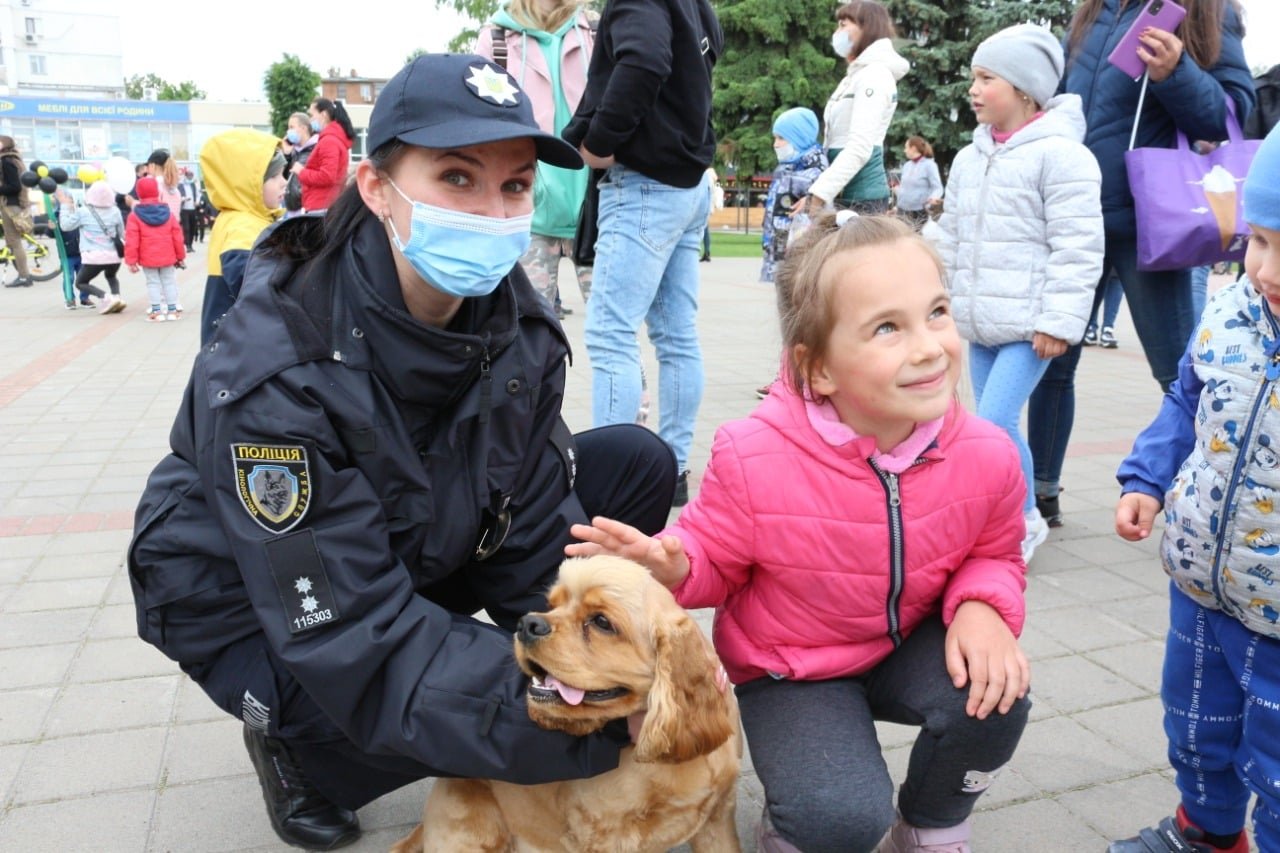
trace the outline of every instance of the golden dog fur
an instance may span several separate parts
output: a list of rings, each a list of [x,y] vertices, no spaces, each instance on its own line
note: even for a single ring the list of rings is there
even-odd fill
[[[666,590],[636,563],[614,557],[598,556],[566,561],[549,596],[548,633],[529,644],[516,639],[516,658],[525,674],[589,691],[583,702],[570,704],[545,687],[528,700],[530,717],[542,727],[582,735],[639,711],[647,711],[634,747],[624,748],[618,768],[595,778],[526,786],[487,780],[438,779],[428,797],[421,825],[393,848],[393,853],[420,851],[559,851],[573,853],[665,851],[688,840],[696,853],[739,851],[734,814],[742,741],[736,701],[728,685],[718,686],[719,663],[703,633]],[[622,694],[592,702],[591,694],[618,689]]]

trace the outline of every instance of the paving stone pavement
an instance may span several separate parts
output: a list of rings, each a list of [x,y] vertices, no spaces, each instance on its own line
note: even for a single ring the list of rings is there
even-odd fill
[[[284,851],[270,829],[236,721],[227,718],[171,662],[136,638],[131,592],[123,563],[134,507],[148,472],[167,450],[167,437],[197,345],[205,245],[200,245],[180,281],[189,317],[180,323],[147,324],[142,277],[121,275],[129,309],[117,316],[64,308],[55,282],[0,291],[0,639],[0,851]],[[1023,643],[1033,665],[1034,705],[1030,725],[1010,766],[981,802],[973,821],[973,848],[985,852],[1094,850],[1167,814],[1176,802],[1165,755],[1158,687],[1168,594],[1154,543],[1128,544],[1112,534],[1113,470],[1160,401],[1126,314],[1121,316],[1118,350],[1087,349],[1079,374],[1077,418],[1064,478],[1065,523],[1034,556],[1028,579],[1029,616]],[[746,415],[756,403],[753,390],[773,376],[779,346],[772,288],[755,283],[758,260],[717,258],[699,267],[703,277],[700,324],[707,379],[692,461],[695,489],[718,423]],[[416,822],[428,782],[382,797],[359,814],[367,833],[353,851],[384,850]],[[570,286],[565,326],[576,349],[565,416],[575,430],[589,427],[589,366],[581,342],[585,309]],[[764,798],[750,767],[741,774],[738,820],[745,850],[754,851],[753,830]],[[914,729],[885,725],[881,730],[886,762],[897,779],[904,773]],[[659,372],[646,344],[651,389]]]

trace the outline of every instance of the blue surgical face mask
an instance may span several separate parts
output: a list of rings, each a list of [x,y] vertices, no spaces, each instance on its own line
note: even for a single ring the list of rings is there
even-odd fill
[[[836,31],[833,35],[831,41],[834,52],[839,56],[846,59],[853,50],[853,43],[848,33],[842,28]]]
[[[387,220],[395,246],[420,276],[441,292],[461,298],[483,296],[492,293],[530,246],[531,214],[503,219],[464,213],[412,200],[388,177],[388,184],[412,206],[410,233],[407,241],[402,240],[391,221]]]
[[[295,145],[299,143],[300,139],[297,131],[291,129],[287,131],[285,138],[290,144]]]
[[[313,133],[318,133],[321,129],[320,123],[318,119],[312,119],[310,122],[310,126]]]

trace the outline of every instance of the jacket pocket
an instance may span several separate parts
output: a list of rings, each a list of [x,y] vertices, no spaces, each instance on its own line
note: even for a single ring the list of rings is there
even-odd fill
[[[138,526],[128,552],[128,565],[135,602],[139,635],[174,660],[184,664],[213,659],[226,645],[260,630],[222,530],[197,495],[172,488],[145,516]]]

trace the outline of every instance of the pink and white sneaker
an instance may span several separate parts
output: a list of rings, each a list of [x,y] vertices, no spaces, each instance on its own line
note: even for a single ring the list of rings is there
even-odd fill
[[[955,826],[944,828],[923,828],[914,826],[906,822],[900,817],[890,830],[878,849],[878,853],[971,853],[969,842],[970,834],[970,826],[967,820]]]

